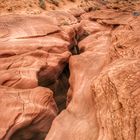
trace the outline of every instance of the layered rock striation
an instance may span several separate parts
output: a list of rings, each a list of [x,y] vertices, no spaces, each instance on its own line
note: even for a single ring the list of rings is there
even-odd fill
[[[103,9],[90,9],[87,11],[75,9],[66,11],[51,11],[44,14],[34,16],[28,15],[14,15],[0,16],[0,104],[0,140],[77,140],[140,140],[139,132],[140,130],[139,121],[139,111],[140,107],[139,103],[140,83],[140,47],[139,43],[140,37],[139,28],[140,16],[136,15],[129,11],[120,11],[105,8]]]

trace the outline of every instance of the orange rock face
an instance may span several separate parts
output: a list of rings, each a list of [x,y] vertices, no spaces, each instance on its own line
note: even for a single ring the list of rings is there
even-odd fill
[[[32,16],[22,15],[24,16],[16,15],[10,15],[6,16],[0,16],[0,31],[0,72],[1,76],[0,83],[0,102],[1,106],[0,111],[0,140],[28,140],[34,139],[43,140],[48,132],[50,128],[51,124],[53,120],[61,109],[65,106],[65,100],[68,87],[68,75],[62,74],[68,62],[71,55],[70,49],[71,51],[72,46],[75,42],[74,40],[75,32],[73,28],[67,27],[59,27],[60,24],[54,21],[61,21],[57,19],[57,15],[50,19],[46,16]],[[68,20],[71,21],[76,20],[75,16],[70,15],[73,18]],[[71,14],[67,14],[63,17],[69,18],[66,16]],[[62,90],[57,88],[61,86]],[[60,12],[60,18],[62,15]],[[52,89],[53,91],[49,90]]]
[[[124,59],[118,60],[114,62],[104,69],[102,73],[97,77],[99,78],[94,79],[92,83],[92,88],[93,98],[95,99],[97,111],[98,121],[100,127],[99,128],[100,132],[102,132],[102,138],[109,139],[115,139],[119,140],[124,139],[132,140],[140,138],[139,133],[140,128],[139,127],[139,108],[140,108],[138,100],[139,100],[140,86],[140,82],[139,84],[140,78],[140,61],[132,58],[133,59]],[[105,133],[106,135],[103,134]]]
[[[38,136],[42,133],[47,133],[50,127],[52,120],[56,117],[57,113],[57,108],[53,98],[53,94],[52,93],[49,89],[45,88],[39,87],[32,89],[26,89],[24,90],[9,88],[1,86],[0,89],[0,98],[1,100],[0,105],[2,106],[0,109],[1,114],[0,125],[0,139],[2,140],[6,140],[13,139],[11,140],[27,139],[31,139],[35,137],[40,137]]]
[[[138,12],[134,12],[109,9],[104,7],[99,10],[90,8],[85,10],[80,8],[64,11],[52,11],[39,15],[34,16],[24,15],[14,15],[0,16],[0,104],[0,140],[140,140],[139,112],[140,108],[139,102],[140,86],[140,47],[139,43],[140,37],[140,17]]]
[[[135,17],[129,13],[129,15],[124,13],[117,13],[113,11],[104,11],[88,13],[87,12],[88,18],[84,15],[82,15],[82,20],[80,23],[79,31],[81,37],[78,46],[80,51],[80,55],[75,56],[71,56],[69,61],[70,69],[70,87],[68,93],[67,104],[68,102],[67,108],[59,114],[53,122],[52,126],[45,140],[62,140],[66,139],[71,140],[73,139],[78,140],[124,140],[132,140],[139,139],[139,111],[140,107],[138,102],[139,98],[140,88],[140,64],[139,53],[140,47],[137,41],[139,37],[139,17]],[[124,47],[118,47],[117,49],[118,44]],[[82,36],[82,35],[84,35],[84,40]]]

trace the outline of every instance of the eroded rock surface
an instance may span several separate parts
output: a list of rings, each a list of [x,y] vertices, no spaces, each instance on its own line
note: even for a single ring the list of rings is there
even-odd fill
[[[124,13],[122,12],[118,13],[112,10],[97,11],[84,14],[81,16],[82,20],[80,24],[79,31],[79,41],[78,46],[80,51],[80,55],[75,56],[71,56],[69,63],[70,67],[70,88],[69,88],[67,101],[68,105],[66,109],[59,114],[53,122],[52,126],[45,140],[62,140],[66,139],[70,140],[74,139],[75,140],[128,140],[139,140],[139,111],[140,107],[138,102],[139,98],[140,88],[140,65],[139,54],[140,46],[138,45],[139,31],[139,17],[135,17],[129,13]],[[118,44],[124,47],[118,47],[117,49]]]
[[[87,37],[81,41],[80,41],[78,47],[79,45],[80,52],[82,49],[82,53],[80,55],[72,56],[69,61],[70,65],[70,88],[68,92],[68,101],[67,99],[68,104],[67,108],[54,120],[52,127],[47,137],[48,140],[50,139],[54,140],[57,139],[59,140],[68,138],[66,139],[71,140],[71,139],[80,140],[87,140],[85,139],[92,140],[97,139],[98,135],[98,123],[97,123],[95,103],[91,93],[90,86],[92,78],[96,75],[101,71],[103,67],[109,63],[109,57],[110,35],[110,31],[99,31],[98,33],[97,29],[99,25],[95,23],[95,27],[93,27],[93,32],[97,31],[96,33]],[[71,129],[70,133],[69,129]]]
[[[0,71],[1,78],[0,81],[0,92],[1,96],[0,101],[1,105],[0,112],[0,122],[0,139],[3,140],[33,140],[31,139],[41,140],[45,139],[46,134],[47,134],[53,120],[56,116],[64,107],[66,103],[66,93],[68,89],[68,75],[62,74],[63,71],[67,65],[71,54],[70,50],[72,49],[74,42],[75,32],[72,27],[60,27],[61,21],[58,17],[59,17],[59,13],[57,13],[56,17],[49,18],[49,16],[39,16],[15,15],[1,16],[0,19]],[[69,15],[73,18],[68,20],[70,21],[77,18],[69,14],[63,15],[63,18],[68,18]],[[62,86],[62,90],[58,88]],[[52,89],[53,91],[49,90]]]
[[[103,70],[103,71],[92,83],[92,88],[93,98],[95,99],[97,111],[97,115],[99,126],[100,134],[98,138],[99,139],[106,139],[110,140],[114,139],[119,140],[136,140],[140,139],[139,130],[140,132],[139,121],[139,111],[138,111],[140,107],[139,104],[140,82],[140,60],[134,59],[119,59],[111,64]]]
[[[109,9],[105,6],[109,5],[103,1],[99,1],[104,5],[102,9],[98,9],[98,7],[89,7],[85,9],[80,8],[64,11],[50,11],[39,16],[19,15],[9,15],[0,17],[0,73],[1,77],[0,82],[0,106],[0,140],[76,140],[140,140],[139,129],[139,111],[140,107],[138,102],[140,90],[140,44],[139,46],[140,35],[139,31],[140,27],[139,23],[140,19],[138,12],[132,12],[128,10]]]
[[[53,97],[52,91],[46,88],[39,87],[32,89],[27,89],[23,90],[10,88],[1,86],[0,89],[0,107],[1,105],[0,111],[1,113],[0,118],[0,139],[3,140],[8,140],[12,139],[13,140],[32,139],[36,137],[38,135],[42,133],[47,133],[51,125],[52,120],[56,117],[58,111],[54,100]]]

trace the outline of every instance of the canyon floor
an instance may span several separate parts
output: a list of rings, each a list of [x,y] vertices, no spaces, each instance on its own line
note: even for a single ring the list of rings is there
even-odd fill
[[[140,140],[140,55],[140,0],[1,0],[0,3],[0,140]]]

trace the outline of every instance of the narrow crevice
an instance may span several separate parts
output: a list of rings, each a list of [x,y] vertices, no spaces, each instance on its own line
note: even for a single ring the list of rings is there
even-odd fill
[[[60,113],[65,107],[66,109],[66,104],[67,92],[69,88],[69,82],[68,82],[70,74],[69,69],[69,68],[68,64],[67,64],[62,72],[59,76],[58,78],[54,77],[54,74],[51,74],[51,71],[55,71],[51,68],[49,69],[45,68],[47,69],[43,68],[45,69],[42,68],[38,74],[37,77],[38,75],[38,85],[44,87],[48,88],[52,90],[54,94],[54,98],[56,102],[57,106],[59,110]]]
[[[72,55],[76,55],[80,54],[80,52],[77,44],[73,45],[73,46],[71,50],[70,50],[72,54]]]
[[[64,109],[66,108],[67,97],[67,93],[69,88],[69,79],[70,75],[69,64],[66,64],[65,68],[63,70],[57,79],[55,76],[54,78],[54,74],[56,74],[51,72],[53,71],[55,72],[54,68],[49,68],[51,67],[46,68],[47,66],[43,68],[42,67],[37,75],[38,79],[38,85],[44,87],[48,88],[52,90],[54,94],[54,98],[56,102],[57,106],[59,110],[59,113]],[[78,43],[81,39],[81,38],[77,33],[74,39],[75,40],[73,44],[71,44],[72,46],[70,51],[72,55],[79,55],[80,53],[79,46],[78,48]]]
[[[80,54],[80,50],[79,49],[78,44],[81,40],[81,36],[76,32],[75,39],[74,37],[75,42],[72,47],[70,51],[72,54],[73,55],[79,55]],[[82,36],[83,36],[83,35],[82,34]]]
[[[66,107],[66,104],[67,94],[69,87],[69,80],[70,74],[69,70],[69,66],[67,63],[67,65],[64,69],[60,76],[59,75],[59,80],[58,78],[54,93],[55,95],[55,97],[54,97],[58,107],[60,113],[63,109],[67,108]]]
[[[61,73],[60,75],[59,73],[59,77],[53,76],[56,75],[56,70],[53,70],[56,68],[48,67],[41,68],[37,76],[38,78],[38,85],[44,87],[48,88],[52,90],[54,94],[54,98],[56,103],[59,110],[59,113],[64,109],[66,108],[67,97],[67,93],[69,88],[69,79],[70,75],[69,64],[70,63],[66,64],[66,65]],[[76,31],[76,34],[74,38],[73,39],[73,43],[71,44],[70,51],[72,55],[79,55],[81,52],[81,50],[79,50],[78,44],[81,40],[89,35],[89,34],[84,33],[81,35],[79,35]]]

